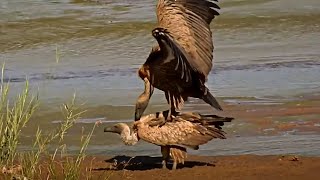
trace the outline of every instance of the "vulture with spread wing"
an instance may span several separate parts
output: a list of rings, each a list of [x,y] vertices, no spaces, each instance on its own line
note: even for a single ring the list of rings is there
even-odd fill
[[[212,33],[209,26],[213,18],[220,14],[215,10],[220,8],[213,2],[218,0],[158,0],[157,11],[158,27],[153,30],[152,34],[159,44],[153,48],[146,61],[138,71],[140,78],[144,80],[146,89],[139,97],[136,104],[135,116],[135,120],[139,120],[148,105],[154,87],[164,91],[168,103],[171,107],[171,113],[174,114],[175,110],[181,108],[188,97],[193,97],[202,99],[216,109],[222,110],[221,106],[209,91],[209,90],[204,84],[212,67],[213,49]]]
[[[139,139],[141,139],[147,142],[160,146],[163,159],[163,168],[167,168],[167,162],[171,156],[173,160],[173,168],[174,170],[179,162],[183,164],[187,154],[186,148],[189,148],[197,150],[199,146],[204,144],[215,138],[225,139],[225,134],[221,128],[225,122],[229,122],[234,119],[230,117],[221,117],[214,115],[203,115],[191,112],[179,113],[175,116],[172,116],[172,121],[168,122],[166,120],[170,114],[169,111],[160,112],[153,114],[142,116],[140,120],[133,123],[133,132],[126,123],[119,123],[104,129],[105,132],[111,132],[120,134],[122,141],[127,145],[133,145],[137,143]]]

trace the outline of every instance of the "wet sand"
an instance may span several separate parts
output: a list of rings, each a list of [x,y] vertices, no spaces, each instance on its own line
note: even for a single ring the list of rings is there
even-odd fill
[[[300,136],[303,135],[320,135],[320,95],[318,93],[300,95],[294,100],[284,101],[270,98],[267,103],[262,103],[261,100],[244,98],[226,98],[221,100],[224,111],[219,113],[218,115],[235,117],[235,120],[230,123],[226,123],[223,129],[227,132],[227,139],[222,142],[213,142],[201,147],[199,151],[193,152],[197,155],[234,155],[240,152],[253,153],[257,153],[261,155],[272,154],[270,150],[281,148],[283,151],[289,147],[292,149],[286,153],[295,153],[293,140],[301,139],[298,149],[302,155],[319,155],[320,153],[315,151],[316,149],[314,139],[318,137]],[[132,156],[139,155],[160,155],[159,151],[154,151],[155,147],[146,143],[140,143],[136,146],[131,147],[123,145],[118,135],[103,132],[104,127],[113,123],[122,122],[131,123],[134,107],[122,107],[122,110],[118,110],[118,107],[100,106],[85,108],[87,111],[75,126],[68,133],[66,137],[66,143],[70,146],[69,153],[73,154],[77,154],[79,147],[79,133],[81,128],[85,128],[87,134],[92,127],[92,124],[101,120],[103,124],[99,125],[96,130],[88,148],[88,153],[96,155],[104,155],[111,156],[124,154]],[[183,109],[186,111],[194,111],[206,114],[212,113],[212,109],[205,104],[196,102],[191,102]],[[34,117],[40,121],[43,128],[46,122],[54,122],[62,118],[60,112],[50,112]],[[24,150],[29,148],[38,124],[28,126],[23,133],[31,136],[24,136],[22,143]],[[153,106],[152,103],[146,114],[163,110],[167,106]],[[227,153],[223,148],[231,142]],[[288,145],[277,146],[280,142]],[[300,146],[305,148],[305,151],[300,151]],[[247,146],[248,143],[252,145],[250,150]],[[57,123],[49,123],[51,127]],[[230,148],[231,145],[238,148]],[[271,146],[270,141],[275,143]],[[313,150],[309,150],[311,146]],[[121,118],[116,117],[121,115]],[[39,121],[32,121],[34,123]]]
[[[185,165],[180,165],[176,171],[165,170],[161,169],[161,157],[137,156],[133,158],[128,156],[116,156],[112,158],[96,158],[91,162],[94,162],[92,168],[93,177],[100,177],[107,174],[112,179],[175,179],[179,180],[204,179],[279,179],[317,179],[319,175],[320,163],[320,157],[315,157],[295,155],[267,155],[263,156],[257,155],[208,156],[195,156],[190,154]],[[279,132],[286,132],[294,130],[301,133],[311,132],[316,134],[320,132],[320,128],[315,125],[320,123],[319,113],[320,109],[319,103],[320,96],[314,94],[309,97],[305,95],[299,100],[284,103],[259,105],[257,109],[257,104],[251,103],[248,104],[244,103],[229,104],[225,106],[227,114],[236,117],[234,121],[237,131],[243,134],[248,131],[247,127],[242,133],[237,124],[242,123],[249,123],[256,127],[255,132],[251,131],[251,135],[264,133],[266,135],[279,134]],[[266,129],[274,129],[269,131],[263,131]],[[237,132],[233,132],[230,134],[237,134]]]
[[[123,156],[112,156],[106,152],[109,145],[99,147],[105,153],[97,153],[89,149],[90,155],[85,159],[81,169],[82,175],[81,179],[86,179],[89,172],[91,179],[128,179],[132,180],[139,179],[163,179],[187,180],[200,179],[204,180],[208,179],[241,179],[245,180],[266,179],[281,179],[317,179],[319,175],[320,163],[320,157],[317,152],[314,156],[304,156],[300,154],[289,154],[287,153],[275,155],[255,155],[249,151],[241,155],[224,155],[205,156],[204,154],[192,155],[194,152],[189,152],[188,157],[184,165],[178,165],[178,170],[162,170],[161,159],[160,155],[154,156],[141,156],[142,152],[137,152],[135,156],[128,156],[129,153],[124,153],[124,149],[118,149],[111,154]],[[234,117],[236,119],[226,127],[229,136],[227,140],[234,138],[235,133],[244,136],[248,131],[252,138],[255,134],[261,135],[263,133],[267,135],[279,134],[281,132],[287,132],[295,129],[300,133],[306,133],[311,132],[317,134],[320,132],[320,127],[316,125],[320,123],[319,115],[320,109],[320,96],[314,94],[309,96],[305,95],[299,99],[285,103],[278,103],[255,104],[253,100],[244,99],[243,101],[234,101],[237,103],[227,103],[225,113]],[[46,178],[46,163],[42,163],[42,168],[41,180]],[[96,142],[98,137],[106,139],[106,134],[100,132],[94,138]],[[213,143],[212,153],[217,152],[217,143]],[[158,147],[154,146],[156,148],[148,154],[160,153]],[[241,123],[247,123],[251,125],[242,130]],[[266,143],[262,147],[267,147],[271,150],[271,146]],[[113,139],[120,142],[119,136]],[[56,164],[60,164],[63,162],[59,159]],[[124,145],[120,148],[129,148]],[[198,108],[206,111],[206,108]],[[303,149],[308,150],[307,145]],[[297,141],[297,139],[293,139],[292,142]],[[168,167],[171,168],[171,162]],[[274,136],[275,138],[280,136]],[[267,131],[263,130],[270,129]]]
[[[228,139],[236,139],[240,136],[256,137],[256,135],[274,135],[272,140],[282,145],[278,148],[286,149],[285,145],[280,142],[278,137],[281,137],[281,133],[288,132],[295,130],[298,135],[289,141],[295,144],[295,148],[299,148],[303,150],[296,154],[289,154],[285,150],[283,155],[254,155],[253,152],[258,150],[246,147],[244,141],[240,141],[242,148],[246,150],[244,154],[238,155],[222,156],[214,155],[219,150],[218,143],[214,143],[206,152],[211,151],[206,157],[204,153],[201,153],[196,156],[190,150],[185,165],[179,165],[177,170],[174,171],[161,169],[161,157],[141,156],[143,149],[137,149],[135,158],[128,156],[113,156],[116,155],[132,155],[132,153],[125,153],[128,146],[120,146],[111,153],[106,152],[112,148],[112,144],[105,144],[102,146],[96,146],[94,142],[105,142],[107,138],[120,143],[120,138],[116,136],[112,137],[107,135],[101,131],[97,131],[93,140],[88,149],[88,152],[93,155],[87,157],[83,163],[82,172],[82,179],[86,179],[88,174],[85,173],[91,171],[91,179],[128,179],[132,180],[139,179],[174,179],[178,180],[209,179],[242,179],[246,180],[255,179],[317,179],[319,175],[320,163],[319,149],[315,142],[306,137],[310,142],[299,147],[297,145],[299,134],[319,134],[320,130],[320,97],[318,93],[317,94],[305,95],[293,101],[270,104],[271,102],[255,104],[253,100],[246,99],[225,105],[225,115],[229,115],[236,118],[232,123],[226,124],[225,128],[228,132]],[[254,147],[266,149],[264,154],[269,154],[274,148],[270,142],[258,142],[261,146]],[[47,163],[43,162],[41,166],[42,170],[41,179],[46,179]],[[312,146],[315,150],[314,156],[301,156],[311,148],[307,146]],[[155,149],[148,151],[148,155],[156,153],[160,154],[158,147],[154,146]],[[220,145],[226,150],[220,149],[225,154],[230,149],[225,149],[227,146]],[[199,106],[197,108],[206,111],[206,109]],[[231,145],[234,147],[240,142]],[[94,146],[95,150],[89,149]],[[61,164],[61,160],[56,163]],[[131,148],[139,148],[135,146]],[[59,172],[63,173],[63,169]],[[189,108],[196,108],[191,106]],[[208,156],[211,154],[215,156]]]
[[[85,160],[86,168],[91,164],[92,174],[91,173],[93,179],[104,179],[108,177],[113,180],[120,179],[129,179],[133,180],[138,179],[173,179],[177,180],[210,179],[244,179],[246,180],[253,179],[316,179],[319,177],[320,161],[320,157],[305,157],[290,155],[266,156],[249,155],[231,156],[192,156],[190,155],[184,165],[180,165],[177,170],[165,170],[161,169],[161,157],[138,156],[134,158],[126,156],[119,156],[111,158],[97,157],[90,157]],[[115,168],[115,158],[117,162]]]

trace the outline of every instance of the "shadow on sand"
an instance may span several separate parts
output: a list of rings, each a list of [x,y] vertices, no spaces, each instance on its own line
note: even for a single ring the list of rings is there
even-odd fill
[[[115,156],[115,157],[105,160],[105,162],[110,164],[110,168],[103,168],[93,169],[96,170],[124,170],[122,169],[131,170],[142,170],[161,169],[162,167],[162,157],[141,156],[129,157],[131,156]],[[185,163],[183,164],[178,164],[177,169],[186,168],[191,168],[197,166],[215,166],[214,164],[205,162],[191,161],[185,161]],[[167,167],[170,169],[172,168],[172,161],[170,161]]]

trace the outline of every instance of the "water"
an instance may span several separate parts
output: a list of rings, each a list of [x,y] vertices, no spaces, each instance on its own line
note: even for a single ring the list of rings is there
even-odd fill
[[[156,26],[155,7],[156,0],[137,0],[133,1],[117,0],[90,1],[80,0],[34,0],[26,2],[19,0],[1,0],[0,5],[0,62],[6,62],[6,81],[11,80],[12,94],[20,91],[27,76],[30,81],[33,92],[39,92],[42,107],[40,113],[56,113],[59,109],[59,105],[69,100],[75,91],[81,102],[85,102],[85,107],[93,109],[90,116],[94,119],[99,118],[110,120],[127,120],[133,118],[133,104],[143,88],[142,81],[137,77],[136,72],[138,68],[145,60],[152,46],[155,42],[150,32]],[[263,100],[259,103],[264,103],[263,99],[273,97],[277,102],[295,99],[297,95],[320,92],[320,2],[316,0],[309,0],[293,2],[289,0],[224,0],[221,4],[221,16],[214,20],[211,26],[214,32],[215,54],[215,60],[214,67],[209,77],[208,85],[211,90],[228,104],[236,98],[256,98]],[[161,92],[156,91],[151,103],[154,110],[161,110],[166,103]],[[50,127],[54,122],[59,121],[59,117],[47,117],[41,118],[41,126]],[[26,131],[26,137],[32,136],[36,123]],[[83,126],[90,127],[93,121],[89,119]],[[92,142],[95,144],[100,144],[99,139]]]
[[[252,154],[265,155],[294,154],[312,156],[319,156],[319,148],[320,143],[319,139],[319,135],[285,135],[283,136],[273,136],[243,137],[233,138],[222,140],[214,140],[203,146],[201,146],[199,150],[189,150],[191,154],[212,156],[223,155],[237,155]],[[120,144],[115,145],[111,148],[102,145],[100,146],[93,146],[91,150],[97,154],[106,155],[122,155],[137,156],[143,155],[160,156],[160,148],[156,146],[148,144],[141,142],[135,146],[130,147]],[[120,152],[124,154],[120,154],[116,150],[121,149],[126,149]]]

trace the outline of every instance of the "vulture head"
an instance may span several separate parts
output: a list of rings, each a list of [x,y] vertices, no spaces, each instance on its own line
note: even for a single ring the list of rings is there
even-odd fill
[[[110,126],[104,128],[104,132],[109,132],[119,134],[121,138],[124,143],[124,144],[129,145],[135,145],[139,140],[139,139],[136,132],[135,131],[131,131],[130,126],[124,123],[117,123],[117,124]]]
[[[128,125],[124,123],[118,123],[112,126],[106,127],[104,128],[104,132],[110,132],[120,134],[124,132],[130,132],[130,129]]]

